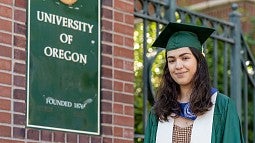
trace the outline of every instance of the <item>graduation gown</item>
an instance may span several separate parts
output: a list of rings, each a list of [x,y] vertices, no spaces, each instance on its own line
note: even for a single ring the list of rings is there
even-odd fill
[[[210,118],[210,113],[207,115],[198,116],[196,120],[194,121],[192,130],[191,139],[191,143],[244,143],[241,128],[240,121],[236,109],[234,102],[227,96],[220,93],[215,93],[216,95],[214,102],[212,99],[214,105],[212,108],[211,121]],[[172,137],[173,119],[168,122],[165,122],[166,125],[162,126],[163,124],[157,120],[159,119],[155,115],[152,109],[149,114],[146,128],[145,135],[144,143],[157,143],[172,142]],[[162,134],[166,134],[163,137],[158,137]],[[166,128],[166,131],[161,128]],[[209,116],[208,120],[206,116]],[[197,127],[197,125],[200,126],[201,127]],[[159,138],[161,138],[160,142]]]

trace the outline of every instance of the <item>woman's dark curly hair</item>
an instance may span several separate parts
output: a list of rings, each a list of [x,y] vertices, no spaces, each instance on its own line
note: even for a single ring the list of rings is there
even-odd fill
[[[211,91],[210,78],[207,63],[205,58],[201,52],[195,48],[189,48],[195,57],[197,61],[197,70],[194,76],[192,81],[193,83],[193,87],[192,92],[190,96],[190,103],[191,111],[196,115],[202,115],[212,107],[211,96]],[[161,120],[167,121],[167,118],[170,114],[170,116],[177,117],[178,116],[180,112],[180,108],[177,99],[177,97],[180,93],[180,86],[174,81],[169,72],[167,61],[167,55],[166,58],[166,62],[163,73],[161,83],[158,90],[155,103],[154,108],[155,113],[160,120],[163,121]]]

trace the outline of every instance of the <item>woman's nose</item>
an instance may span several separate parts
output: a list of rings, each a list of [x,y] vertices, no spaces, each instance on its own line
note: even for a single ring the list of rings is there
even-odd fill
[[[182,61],[178,60],[177,59],[175,67],[176,69],[180,69],[183,68],[183,64]]]

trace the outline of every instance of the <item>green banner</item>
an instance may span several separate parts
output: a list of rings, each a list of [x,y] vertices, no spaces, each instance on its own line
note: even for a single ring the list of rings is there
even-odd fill
[[[98,135],[100,132],[100,0],[28,0],[27,25],[27,114],[27,127],[46,129],[80,133],[93,134]]]

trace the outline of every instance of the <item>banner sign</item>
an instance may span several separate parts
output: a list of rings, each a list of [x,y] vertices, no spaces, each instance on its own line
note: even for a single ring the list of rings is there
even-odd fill
[[[98,135],[100,132],[100,0],[28,0],[27,25],[27,114],[27,127],[64,131],[69,132],[82,133]]]

